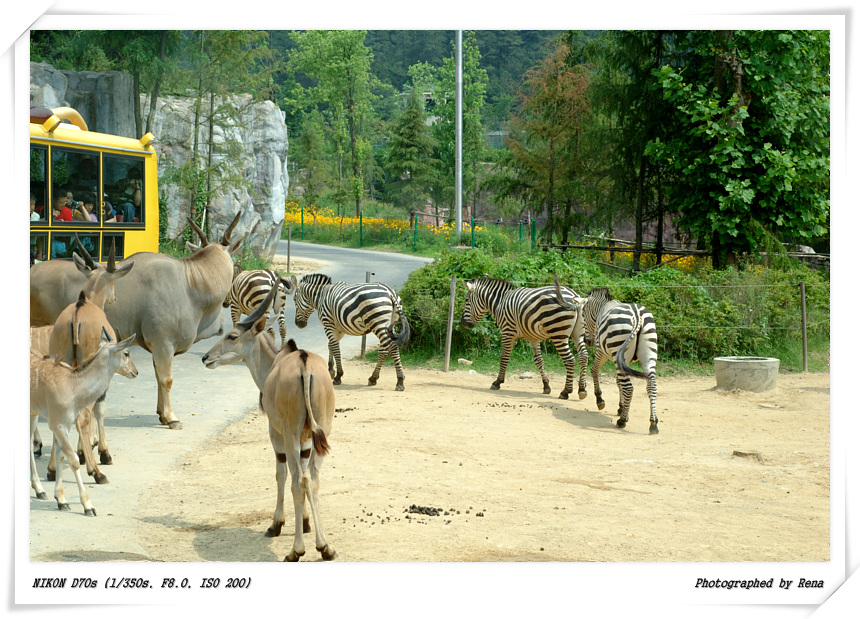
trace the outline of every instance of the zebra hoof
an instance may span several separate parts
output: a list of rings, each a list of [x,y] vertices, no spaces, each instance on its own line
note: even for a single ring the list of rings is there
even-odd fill
[[[493,384],[492,382],[491,389],[494,390],[499,390],[500,388],[500,383],[498,382],[494,382]]]
[[[660,433],[658,428],[657,423],[652,423],[650,426],[649,430],[649,434],[656,434]]]
[[[89,517],[93,517],[97,516],[97,514],[95,508],[89,508],[91,509],[87,509],[84,511],[84,515]]]
[[[402,379],[399,379],[397,383],[395,389],[397,391],[405,391],[405,387]]]
[[[341,383],[341,378],[339,377],[334,377],[332,380],[333,384],[336,385],[340,385]]]
[[[370,386],[374,386],[377,384],[378,378],[378,377],[371,376],[368,380],[368,385]]]
[[[627,423],[625,420],[619,419],[616,423],[617,427],[619,428],[623,428],[625,427]]]
[[[598,410],[604,410],[605,406],[605,402],[602,400],[597,400],[597,404]]]
[[[278,523],[277,525],[273,525],[269,527],[265,533],[265,537],[276,537],[280,536],[283,523]]]
[[[548,383],[544,383],[543,388],[543,393],[546,394],[550,394],[551,392],[551,388],[549,384]]]
[[[106,451],[100,453],[100,464],[105,465],[112,465],[112,458],[110,454]]]
[[[565,391],[561,391],[559,395],[559,399],[561,399],[565,400],[569,399],[569,392]]]
[[[317,548],[317,549],[321,554],[323,560],[328,561],[332,561],[337,555],[336,551],[327,544],[323,549]]]
[[[46,500],[47,498],[47,494],[44,492],[37,492],[36,494],[36,498],[40,500]]]
[[[578,391],[578,395],[579,399],[585,399],[587,396],[587,392],[585,389],[581,389]]]
[[[46,475],[47,482],[48,481],[55,481],[56,479],[56,471],[54,470],[48,469]]]
[[[94,471],[92,475],[96,483],[101,485],[110,483],[107,476],[99,471]]]
[[[63,511],[70,511],[70,507],[68,503],[59,503],[58,501],[58,510]]]

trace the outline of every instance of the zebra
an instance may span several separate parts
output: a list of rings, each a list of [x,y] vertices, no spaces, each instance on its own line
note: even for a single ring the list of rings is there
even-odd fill
[[[608,288],[600,287],[592,290],[586,299],[583,314],[586,344],[595,347],[595,360],[591,370],[598,409],[602,410],[605,406],[599,384],[599,372],[605,362],[611,360],[617,365],[616,380],[619,390],[619,403],[617,427],[622,428],[627,425],[633,388],[630,376],[646,379],[646,387],[650,402],[650,434],[659,433],[656,411],[656,383],[657,337],[655,320],[651,312],[643,306],[635,303],[625,303],[612,299]],[[629,363],[639,360],[641,364],[642,372],[630,368]]]
[[[251,270],[247,271],[237,270],[234,266],[234,278],[229,292],[223,303],[223,307],[229,307],[233,325],[237,324],[241,314],[251,314],[254,310],[267,295],[279,277],[278,273],[268,269]],[[293,292],[292,281],[281,279],[279,289],[272,304],[272,308],[278,321],[282,345],[286,340],[285,307],[285,296]],[[274,332],[270,326],[269,330],[274,338]]]
[[[304,328],[312,312],[316,309],[329,343],[329,371],[335,385],[340,385],[343,374],[339,341],[345,335],[361,336],[372,332],[380,341],[377,365],[368,380],[369,386],[377,383],[383,362],[390,355],[394,361],[397,379],[396,391],[404,391],[404,376],[399,349],[409,338],[410,326],[403,312],[401,300],[395,291],[387,285],[378,283],[353,284],[341,282],[333,283],[330,276],[318,273],[304,275],[300,281],[291,276],[294,289],[296,310],[295,323],[299,328]],[[399,323],[399,333],[395,335],[394,326]]]
[[[568,304],[563,306],[550,286],[535,288],[516,288],[506,280],[494,279],[485,274],[482,278],[466,281],[468,291],[460,325],[470,329],[488,312],[493,314],[502,335],[502,351],[499,375],[490,387],[497,391],[505,379],[506,370],[514,344],[518,338],[526,339],[531,344],[535,364],[540,371],[543,384],[543,392],[548,395],[551,391],[540,350],[540,342],[550,339],[564,362],[566,372],[566,383],[558,398],[566,399],[573,390],[573,379],[577,361],[579,362],[578,395],[581,400],[587,396],[585,375],[588,355],[583,339],[582,323],[578,307],[583,300],[571,288],[563,288],[558,292]],[[569,341],[572,337],[576,345],[576,359],[571,351]]]

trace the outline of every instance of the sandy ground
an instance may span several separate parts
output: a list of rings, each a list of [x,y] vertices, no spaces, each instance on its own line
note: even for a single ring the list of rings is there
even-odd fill
[[[636,382],[630,422],[623,431],[614,427],[617,392],[611,373],[601,380],[608,409],[598,413],[590,386],[587,399],[558,400],[563,377],[552,376],[553,395],[542,395],[539,377],[510,376],[499,392],[488,389],[493,378],[457,365],[451,372],[406,368],[406,392],[396,393],[393,365],[386,363],[377,387],[365,386],[373,366],[357,359],[346,363],[343,385],[336,387],[337,410],[330,439],[332,450],[322,469],[320,510],[327,539],[345,562],[528,561],[603,562],[828,562],[830,530],[829,374],[780,375],[777,389],[761,394],[717,390],[713,378],[658,378],[659,435],[648,435],[648,403],[643,381]],[[286,525],[280,538],[264,538],[276,504],[275,463],[264,416],[250,400],[248,414],[202,448],[184,454],[168,473],[154,479],[140,501],[139,527],[148,560],[172,562],[281,562],[292,545],[292,503],[287,490]],[[312,534],[306,534],[306,561],[319,561]]]

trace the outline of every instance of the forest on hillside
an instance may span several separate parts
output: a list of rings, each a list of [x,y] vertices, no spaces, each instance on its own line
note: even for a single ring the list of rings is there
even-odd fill
[[[467,31],[463,32],[463,203],[467,216],[537,219],[543,242],[566,244],[586,235],[613,236],[619,229],[630,233],[637,247],[673,241],[712,252],[714,267],[735,263],[738,256],[757,251],[780,252],[788,244],[811,245],[821,252],[829,249],[829,182],[830,48],[828,31]],[[71,70],[122,70],[131,74],[140,93],[192,95],[210,103],[223,94],[244,93],[275,101],[287,118],[296,198],[310,211],[323,205],[356,214],[372,208],[402,215],[428,210],[450,219],[455,201],[455,58],[454,31],[91,31],[31,31],[31,59]],[[220,173],[200,162],[195,179]],[[138,110],[141,131],[147,130],[148,110]]]

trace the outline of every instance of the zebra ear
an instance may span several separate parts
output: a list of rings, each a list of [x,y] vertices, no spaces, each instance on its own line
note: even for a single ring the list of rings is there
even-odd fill
[[[470,291],[474,289],[475,284],[473,280],[468,280],[464,282],[466,286],[468,291]]]

